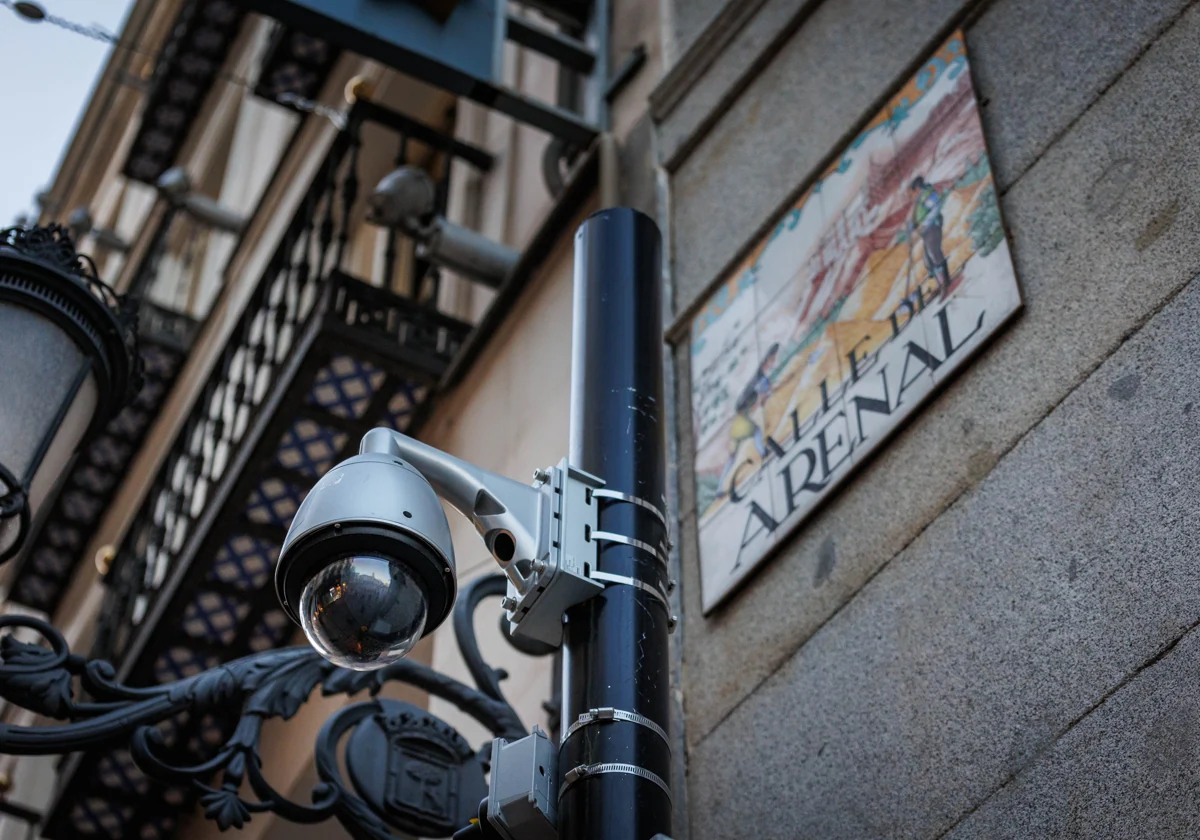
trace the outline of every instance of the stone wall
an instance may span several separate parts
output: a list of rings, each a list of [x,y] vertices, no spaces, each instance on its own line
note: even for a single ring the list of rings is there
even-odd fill
[[[679,462],[685,703],[691,838],[1182,836],[1197,817],[1196,703],[1184,691],[1199,642],[1187,635],[1200,619],[1198,417],[1200,283],[1188,285],[1200,269],[1200,150],[1194,140],[1200,105],[1200,9],[1184,0],[996,0],[987,4],[951,0],[768,0],[686,78],[668,76],[655,110],[659,157],[671,180],[672,291],[683,316],[800,186],[931,48],[962,25],[1026,310],[723,606],[703,618],[699,601],[693,480],[686,456]],[[687,341],[677,353],[679,452],[691,453]]]

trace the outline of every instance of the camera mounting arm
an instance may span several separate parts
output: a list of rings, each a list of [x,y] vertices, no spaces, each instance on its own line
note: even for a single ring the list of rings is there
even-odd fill
[[[390,429],[378,428],[369,431],[361,441],[360,454],[381,453],[405,461],[423,475],[439,496],[471,521],[487,548],[508,578],[508,593],[503,603],[513,634],[555,645],[561,644],[561,615],[567,608],[602,591],[604,584],[590,577],[596,569],[596,547],[590,536],[597,526],[596,504],[591,491],[603,485],[599,479],[569,467],[564,458],[557,467],[538,473],[546,478],[531,486],[497,475]]]
[[[530,563],[542,557],[548,550],[548,525],[550,517],[545,496],[539,490],[483,469],[400,433],[386,428],[374,428],[365,435],[360,445],[360,454],[371,452],[391,455],[408,462],[421,473],[443,499],[472,522],[488,550],[506,571],[522,561]]]

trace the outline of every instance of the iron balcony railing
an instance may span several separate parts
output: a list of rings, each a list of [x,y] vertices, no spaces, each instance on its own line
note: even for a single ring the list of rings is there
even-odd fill
[[[346,129],[339,134],[285,234],[155,480],[122,545],[110,577],[111,599],[92,654],[122,664],[132,638],[153,611],[154,602],[211,506],[213,492],[229,472],[237,451],[293,354],[299,336],[314,315],[329,324],[338,324],[379,349],[439,370],[451,362],[469,327],[428,307],[360,282],[341,271],[355,207],[362,197],[357,168],[363,123],[388,121],[403,126],[407,119],[365,102],[355,109]],[[350,370],[344,360],[319,373],[322,383],[315,401],[345,399],[377,389],[382,374],[357,366]],[[395,402],[391,421],[408,423],[427,393],[428,383],[413,388],[410,406]],[[412,283],[415,292],[424,286],[426,298],[436,299],[436,271],[420,263],[414,268],[426,281]],[[385,280],[396,261],[396,234],[390,234],[385,257]],[[397,136],[398,157],[405,155],[412,140],[407,133]],[[354,414],[363,400],[352,399],[352,406],[335,413]],[[263,525],[258,514],[250,513],[250,523]],[[343,432],[326,443],[342,443]]]

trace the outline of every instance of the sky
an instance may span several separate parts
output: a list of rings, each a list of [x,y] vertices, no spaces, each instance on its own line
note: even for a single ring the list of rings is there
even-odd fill
[[[44,22],[30,23],[8,8],[0,6],[0,78],[6,79],[0,90],[0,228],[12,223],[17,215],[35,210],[33,195],[51,183],[61,156],[108,55],[109,45]],[[86,26],[97,25],[109,32],[118,32],[133,0],[38,0],[47,14]]]

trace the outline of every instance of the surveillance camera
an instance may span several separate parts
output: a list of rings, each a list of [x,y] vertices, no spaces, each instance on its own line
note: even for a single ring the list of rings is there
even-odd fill
[[[190,216],[206,226],[231,233],[241,233],[247,221],[242,215],[222,205],[213,198],[194,192],[190,177],[182,167],[174,167],[162,173],[156,182],[156,186],[160,194],[175,207],[186,211]]]
[[[491,240],[481,234],[436,215],[436,186],[428,174],[420,168],[405,165],[387,174],[375,187],[369,199],[366,219],[369,223],[397,230],[417,240],[417,256],[439,266],[464,275],[493,288],[498,287],[514,269],[520,258],[519,252]]]
[[[372,224],[409,230],[419,227],[423,219],[433,213],[436,205],[436,187],[427,173],[420,168],[406,165],[391,172],[382,179],[373,190],[368,200],[367,220]]]
[[[276,590],[287,612],[299,622],[310,643],[331,662],[350,669],[365,670],[381,667],[406,655],[420,639],[441,624],[449,613],[456,593],[453,550],[445,513],[428,481],[414,467],[388,453],[364,452],[333,468],[314,486],[298,510],[281,550],[276,573]]]
[[[156,183],[157,189],[166,197],[171,200],[181,200],[191,191],[191,181],[185,169],[181,167],[172,167],[161,174]]]
[[[440,625],[450,611],[457,591],[449,526],[438,495],[471,521],[486,547],[509,579],[503,610],[513,637],[555,646],[562,640],[562,616],[566,609],[603,591],[604,576],[596,567],[596,506],[594,494],[604,482],[560,462],[530,487],[483,469],[387,428],[375,428],[363,437],[359,454],[333,468],[318,481],[298,509],[283,544],[276,570],[276,589],[281,602],[319,652],[337,665],[362,670],[381,667],[406,655],[419,639]]]
[[[81,206],[71,211],[67,219],[68,228],[74,238],[78,240],[85,236],[92,231],[94,224],[90,211],[87,207]]]

